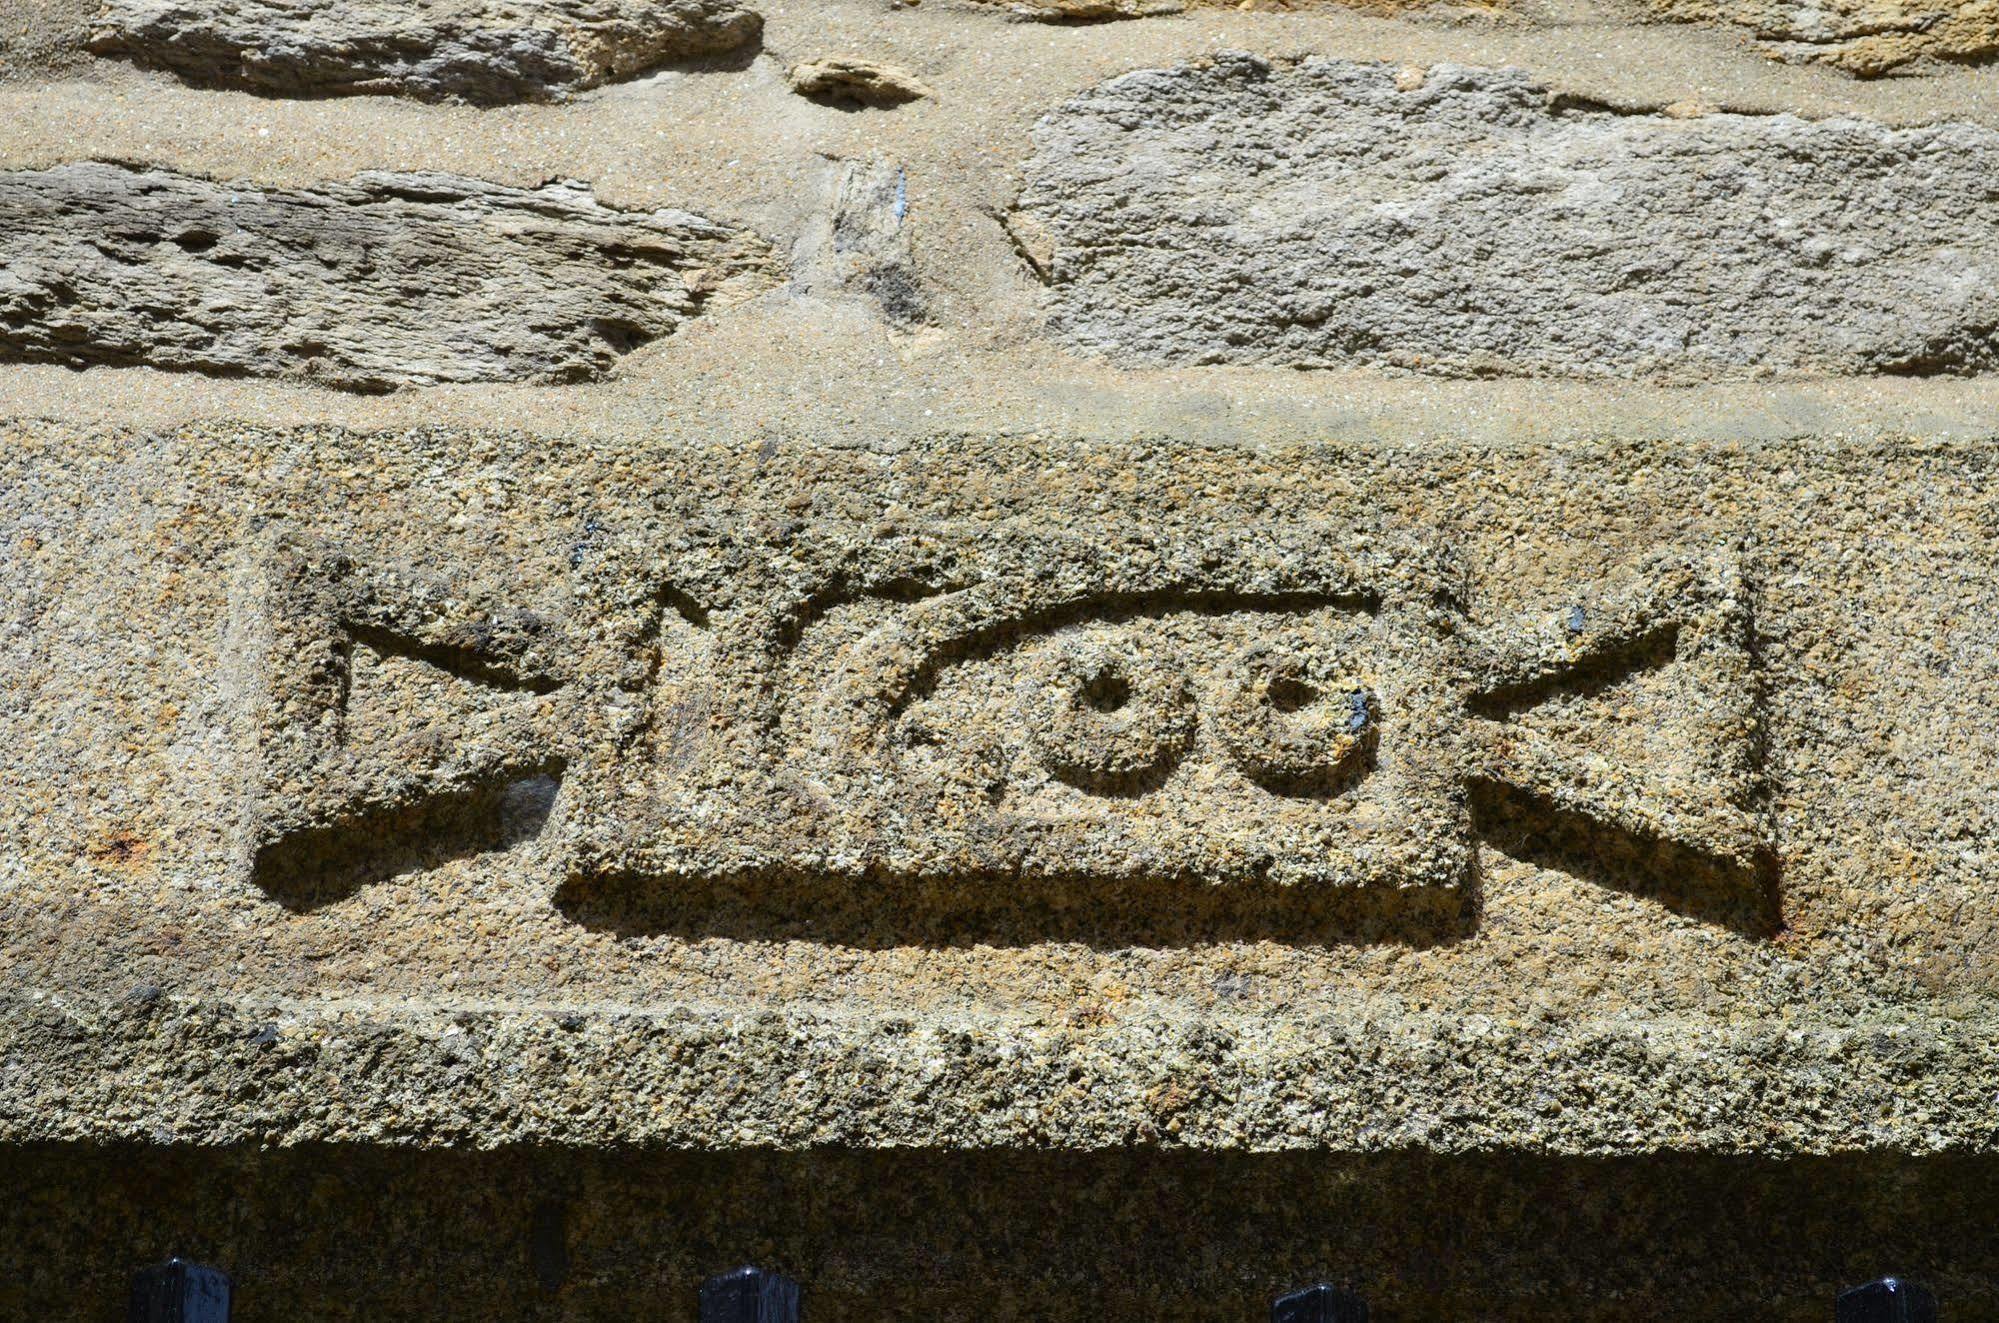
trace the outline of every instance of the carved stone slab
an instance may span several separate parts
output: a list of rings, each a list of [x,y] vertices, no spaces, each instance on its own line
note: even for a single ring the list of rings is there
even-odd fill
[[[251,845],[259,872],[270,876],[326,867],[355,842],[388,831],[418,836],[437,833],[453,811],[462,812],[512,780],[554,769],[561,759],[551,735],[551,692],[561,683],[561,649],[551,622],[466,593],[464,586],[397,569],[360,565],[346,552],[277,534],[261,550],[263,597],[251,606],[253,638],[243,640],[262,661],[250,683],[258,705],[256,774],[246,790],[253,809]],[[497,690],[501,702],[464,701],[463,689]]]
[[[559,774],[572,902],[610,885],[652,901],[711,888],[912,887],[971,900],[995,889],[1033,890],[1059,903],[1178,886],[1177,904],[1219,887],[1285,906],[1357,888],[1447,895],[1470,885],[1473,786],[1499,787],[1580,822],[1654,841],[1755,880],[1768,854],[1748,594],[1731,551],[1658,553],[1613,580],[1583,585],[1550,617],[1475,625],[1448,560],[1416,544],[1393,545],[1311,523],[1168,537],[1118,529],[1096,537],[971,524],[800,525],[759,540],[623,542],[579,562],[571,627],[511,608],[494,585],[456,588],[281,536],[268,544],[255,857],[266,881],[288,885],[343,859],[348,837],[437,832],[443,815],[490,802],[523,777]],[[1639,732],[1592,718],[1590,693],[1624,676],[1659,672],[1664,700]],[[446,678],[490,691],[488,701],[445,701]]]
[[[0,1136],[572,1144],[1287,1147],[1584,1153],[1924,1151],[1984,1142],[1999,1059],[1990,798],[1966,771],[1999,757],[1983,715],[1997,695],[1991,465],[1951,446],[1795,452],[1724,446],[1389,450],[941,437],[902,445],[617,446],[543,435],[206,427],[140,437],[25,423],[0,446],[1,593],[0,824],[16,848],[0,865]]]
[[[1456,885],[1465,868],[1462,801],[1452,791],[1450,748],[1435,728],[1444,706],[1449,625],[1433,618],[1441,585],[1324,530],[1282,530],[1254,539],[1222,533],[1182,542],[1134,534],[1096,539],[947,526],[856,537],[857,529],[808,529],[731,583],[675,582],[664,559],[654,603],[689,599],[694,612],[633,613],[618,646],[657,658],[640,687],[607,697],[634,718],[578,768],[575,843],[578,871],[678,879],[787,872],[924,879],[976,888],[1034,875],[1085,888],[1168,874],[1213,883]],[[644,582],[620,566],[614,583]]]

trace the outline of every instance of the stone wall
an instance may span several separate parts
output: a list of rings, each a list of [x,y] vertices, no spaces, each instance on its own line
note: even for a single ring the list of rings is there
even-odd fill
[[[700,1277],[752,1258],[799,1274],[814,1318],[1241,1318],[1316,1276],[1354,1283],[1386,1318],[1820,1317],[1838,1286],[1893,1270],[1932,1279],[1955,1318],[1998,1310],[1999,1252],[1983,1223],[1999,1100],[1999,726],[1999,120],[1986,12],[1525,0],[1502,4],[893,2],[287,5],[0,0],[0,1022],[0,1316],[108,1317],[129,1269],[180,1250],[236,1271],[243,1317],[608,1319],[686,1313]]]

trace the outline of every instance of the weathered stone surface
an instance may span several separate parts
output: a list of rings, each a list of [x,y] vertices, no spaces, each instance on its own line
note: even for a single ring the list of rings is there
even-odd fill
[[[669,61],[721,54],[757,40],[763,24],[759,14],[726,0],[306,0],[107,0],[91,37],[94,49],[205,83],[244,86],[283,94],[378,93],[490,103],[542,99],[624,78]]]
[[[896,66],[871,62],[852,57],[835,56],[796,64],[789,72],[788,81],[794,91],[808,98],[842,105],[894,106],[933,95],[931,89],[909,72]]]
[[[1825,63],[1864,77],[1882,74],[1919,60],[1983,62],[1999,54],[1999,4],[1991,0],[1650,0],[1655,9],[1671,18],[1732,24],[1749,30],[1765,52],[1788,61]]]
[[[87,45],[89,24],[98,7],[97,0],[34,0],[8,7],[5,20],[0,22],[0,83],[43,75],[75,71],[91,63]]]
[[[1128,363],[1375,364],[1457,376],[1510,374],[1691,379],[1760,375],[1978,373],[1999,365],[1999,162],[1999,132],[1960,123],[1898,130],[1860,120],[1714,114],[1687,119],[1566,104],[1519,72],[1438,65],[1412,78],[1389,66],[1319,58],[1278,66],[1240,53],[1200,65],[1125,74],[1050,113],[1039,125],[1016,215],[1053,286],[1052,328],[1069,342]]]
[[[719,294],[751,280],[768,261],[766,248],[750,233],[682,212],[622,212],[600,205],[584,185],[566,182],[526,191],[444,174],[368,174],[316,189],[267,190],[109,164],[90,163],[0,175],[0,358],[68,364],[131,364],[232,375],[295,376],[358,391],[447,382],[587,380],[605,375],[623,353],[669,333]]]
[[[1999,489],[1985,445],[1240,447],[1026,438],[739,446],[440,431],[357,433],[218,425],[148,435],[13,426],[0,446],[0,667],[0,835],[0,1140],[376,1141],[418,1145],[987,1146],[1774,1154],[1975,1149],[1989,1142],[1999,1061],[1999,927],[1988,919],[1999,671]]]

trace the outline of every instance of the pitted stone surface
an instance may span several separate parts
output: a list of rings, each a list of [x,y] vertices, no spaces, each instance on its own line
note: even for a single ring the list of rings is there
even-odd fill
[[[584,185],[563,182],[528,191],[443,174],[372,174],[315,189],[268,190],[110,164],[88,163],[0,175],[0,358],[81,366],[134,364],[227,375],[292,376],[364,392],[443,382],[563,382],[601,378],[627,351],[670,332],[767,265],[768,250],[750,233],[680,211],[622,212],[598,204]]]
[[[1340,539],[1309,523],[1269,524],[1253,543],[1208,529],[1168,538],[925,522],[910,529],[818,521],[795,529],[774,562],[757,543],[685,526],[580,557],[570,619],[509,605],[502,577],[445,579],[281,536],[254,553],[258,568],[235,610],[257,721],[255,768],[244,788],[260,885],[300,895],[388,833],[418,838],[538,777],[563,776],[568,869],[589,894],[603,880],[673,889],[800,874],[838,885],[1038,888],[1085,904],[1097,893],[1159,886],[1227,898],[1240,908],[1304,909],[1354,890],[1452,894],[1468,881],[1467,786],[1498,785],[1719,865],[1753,894],[1768,846],[1748,598],[1731,552],[1655,557],[1614,585],[1583,585],[1552,631],[1536,618],[1474,626],[1456,600],[1463,588],[1420,552]],[[1643,676],[1651,738],[1635,748],[1572,690]],[[1273,671],[1261,661],[1273,645],[1291,662]]]
[[[128,0],[108,0],[91,37],[94,49],[181,74],[195,82],[243,86],[281,94],[376,93],[488,103],[542,99],[628,77],[665,62],[721,54],[756,40],[763,24],[759,15],[728,0],[443,0]]]
[[[1999,132],[1963,124],[1896,129],[1854,118],[1813,121],[1788,116],[1626,114],[1563,102],[1522,72],[1438,65],[1421,72],[1317,57],[1286,65],[1232,53],[1210,63],[1124,74],[1042,119],[1014,221],[1052,286],[1052,329],[1067,342],[1126,364],[1378,365],[1453,376],[1542,375],[1686,380],[1808,374],[1972,374],[1999,366],[1999,202],[1988,183],[1999,169]]]

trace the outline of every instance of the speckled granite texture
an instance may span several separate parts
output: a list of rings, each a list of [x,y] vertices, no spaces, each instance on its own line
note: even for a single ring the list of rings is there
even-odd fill
[[[9,726],[5,757],[7,1040],[0,1123],[13,1139],[515,1143],[1285,1148],[1768,1153],[1979,1150],[1991,1137],[1990,796],[1994,533],[1999,489],[1979,447],[1571,447],[1558,457],[1458,445],[1411,454],[958,438],[880,447],[612,448],[504,433],[273,431],[219,425],[118,437],[29,424],[7,434]],[[1292,741],[1347,752],[1293,780]]]
[[[1999,1317],[1993,1188],[1999,1136],[1999,381],[1990,4],[1035,0],[269,4],[0,0],[0,262],[0,1320],[115,1318],[128,1272],[179,1251],[237,1274],[240,1320],[684,1320],[702,1276],[752,1260],[798,1275],[811,1319],[1246,1320],[1312,1278],[1351,1284],[1384,1320],[1825,1319],[1839,1287],[1889,1272],[1930,1279],[1953,1320]]]

